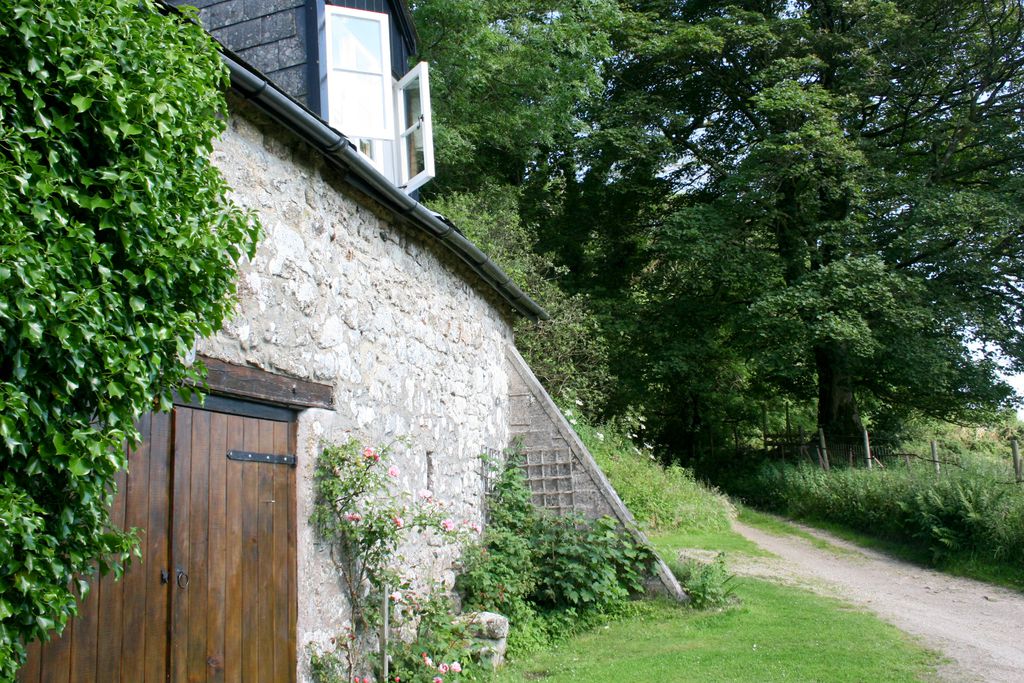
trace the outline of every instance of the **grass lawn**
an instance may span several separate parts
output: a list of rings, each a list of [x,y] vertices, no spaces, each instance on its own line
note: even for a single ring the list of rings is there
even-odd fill
[[[720,611],[698,612],[662,601],[644,603],[635,614],[572,639],[558,647],[523,658],[496,676],[495,683],[515,683],[523,681],[610,683],[666,683],[696,681],[788,681],[807,682],[912,681],[927,680],[939,658],[917,645],[890,625],[834,599],[820,597],[803,590],[746,578],[734,580],[739,603]],[[668,560],[682,547],[699,547],[727,552],[763,552],[732,532],[713,534],[669,534],[651,539]]]
[[[734,531],[699,532],[677,531],[649,534],[649,539],[662,558],[670,562],[677,554],[679,549],[689,548],[720,551],[727,554],[740,553],[757,556],[767,556],[772,555]]]

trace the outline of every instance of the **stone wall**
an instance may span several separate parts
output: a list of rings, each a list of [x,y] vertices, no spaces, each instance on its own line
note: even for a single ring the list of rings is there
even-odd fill
[[[328,550],[319,544],[307,522],[312,503],[311,468],[322,443],[352,437],[378,445],[408,436],[411,447],[397,449],[400,486],[411,493],[426,487],[451,505],[452,519],[481,522],[484,486],[480,453],[503,449],[509,441],[509,380],[504,351],[512,342],[509,314],[459,263],[416,233],[396,226],[371,203],[349,189],[317,154],[240,101],[233,101],[228,131],[217,144],[214,160],[234,190],[235,201],[258,214],[266,231],[255,257],[240,268],[237,315],[220,333],[199,343],[200,354],[334,386],[334,410],[306,410],[300,415],[298,441],[298,657],[302,681],[310,642],[325,643],[340,631],[350,613]],[[424,582],[439,579],[450,585],[457,549],[430,538],[403,547],[404,565]]]

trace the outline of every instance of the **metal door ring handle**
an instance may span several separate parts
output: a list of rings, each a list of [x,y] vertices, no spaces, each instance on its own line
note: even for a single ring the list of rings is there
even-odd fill
[[[183,570],[179,569],[177,572],[176,582],[179,588],[183,589],[187,587],[189,583],[189,577],[187,573]]]

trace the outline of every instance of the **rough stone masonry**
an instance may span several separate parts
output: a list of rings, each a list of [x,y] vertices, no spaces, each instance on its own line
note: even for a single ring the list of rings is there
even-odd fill
[[[303,410],[298,419],[297,547],[299,679],[306,680],[309,645],[327,646],[351,617],[338,570],[308,523],[313,504],[312,469],[322,444],[354,438],[371,445],[385,445],[403,437],[409,445],[395,448],[399,487],[411,494],[425,488],[449,505],[450,516],[461,523],[481,524],[487,478],[481,454],[502,452],[516,435],[523,437],[536,504],[561,512],[576,511],[592,517],[609,513],[630,527],[630,514],[514,348],[510,309],[455,257],[412,230],[398,225],[368,198],[353,190],[323,157],[242,100],[234,98],[226,132],[212,157],[233,189],[236,203],[257,213],[265,231],[254,259],[241,265],[236,314],[223,330],[197,345],[203,355],[333,386],[334,410]],[[421,588],[436,582],[451,588],[460,548],[429,535],[411,538],[400,550],[404,568]],[[677,583],[662,565],[658,580],[663,592],[682,596]]]
[[[334,386],[334,410],[305,410],[299,417],[298,458],[298,630],[300,674],[307,644],[327,641],[340,632],[350,613],[329,550],[319,545],[308,522],[313,500],[311,471],[322,443],[354,438],[378,446],[406,436],[411,446],[395,448],[400,486],[411,493],[426,488],[450,505],[452,519],[480,524],[484,497],[481,453],[503,449],[509,442],[509,384],[504,350],[512,341],[510,314],[480,290],[454,259],[409,230],[396,227],[369,208],[372,204],[347,187],[320,156],[240,101],[233,101],[228,130],[217,145],[214,160],[234,190],[235,202],[256,212],[266,230],[255,257],[241,266],[236,316],[220,333],[199,343],[200,354]],[[450,587],[459,548],[423,537],[401,549],[407,569],[424,583],[438,579]]]

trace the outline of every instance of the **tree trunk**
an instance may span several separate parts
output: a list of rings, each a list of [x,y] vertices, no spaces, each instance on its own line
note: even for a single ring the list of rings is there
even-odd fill
[[[818,378],[818,426],[830,435],[845,437],[860,435],[862,431],[862,424],[856,404],[851,372],[849,372],[846,352],[842,347],[828,346],[820,346],[815,349],[815,355]]]

